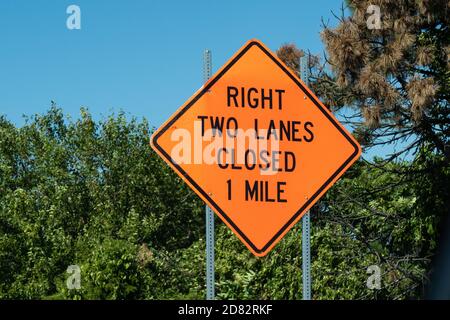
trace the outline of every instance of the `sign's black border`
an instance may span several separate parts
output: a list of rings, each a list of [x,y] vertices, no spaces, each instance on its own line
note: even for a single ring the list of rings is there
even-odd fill
[[[167,123],[160,130],[156,135],[152,137],[154,145],[168,161],[172,163],[179,172],[211,203],[216,211],[223,216],[226,220],[247,243],[254,251],[261,254],[265,252],[273,243],[305,209],[308,205],[316,199],[323,189],[327,187],[331,182],[347,165],[351,161],[357,156],[359,149],[357,145],[331,116],[323,108],[309,92],[304,87],[298,80],[298,79],[289,72],[284,65],[279,62],[268,50],[255,41],[251,41],[223,70],[208,82],[206,86],[181,110]],[[166,131],[198,100],[252,47],[256,45],[258,47],[285,72],[314,103],[356,150],[351,155],[338,169],[298,211],[293,216],[269,241],[268,243],[261,248],[257,248],[250,240],[234,223],[222,210],[207,193],[202,190],[198,184],[178,165],[171,158],[161,147],[157,142],[159,137]]]

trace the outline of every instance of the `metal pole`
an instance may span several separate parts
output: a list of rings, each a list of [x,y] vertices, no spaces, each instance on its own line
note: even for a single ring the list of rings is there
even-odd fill
[[[308,211],[302,218],[302,257],[303,291],[303,300],[311,300],[311,275],[310,240],[310,212]],[[308,85],[308,59],[306,55],[300,58],[300,72],[301,78],[306,85]]]
[[[206,226],[206,300],[214,300],[215,296],[215,281],[214,258],[214,214],[211,208],[207,205],[205,206]],[[212,71],[212,64],[211,51],[207,49],[204,52],[204,81],[205,83],[210,79]]]
[[[302,227],[303,231],[302,236],[302,254],[303,260],[302,259],[303,266],[302,264],[303,272],[303,300],[311,300],[311,272],[310,249],[310,215],[309,211],[302,217]]]

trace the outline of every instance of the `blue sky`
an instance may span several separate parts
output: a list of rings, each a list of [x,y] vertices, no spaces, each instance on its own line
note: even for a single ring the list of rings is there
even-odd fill
[[[88,107],[96,119],[121,109],[131,116],[146,117],[152,126],[158,126],[202,85],[202,55],[205,48],[212,49],[214,70],[218,69],[249,39],[256,38],[262,41],[273,51],[288,41],[314,53],[323,53],[323,45],[320,38],[322,18],[333,25],[336,21],[330,11],[340,12],[341,0],[288,1],[242,0],[209,1],[91,0],[42,0],[36,1],[14,0],[1,0],[0,6],[0,112],[19,126],[25,122],[22,116],[46,112],[52,99],[72,118],[78,118],[80,107]],[[81,30],[69,30],[66,26],[67,15],[66,10],[70,4],[77,4],[81,10]]]
[[[214,70],[225,63],[232,54],[251,38],[257,38],[274,50],[284,43],[291,42],[315,52],[322,52],[323,48],[320,38],[321,17],[331,17],[330,10],[339,11],[340,1],[321,0],[309,1],[260,1],[246,0],[207,1],[77,0],[67,1],[41,0],[37,1],[1,0],[0,5],[0,114],[6,114],[8,118],[18,124],[23,124],[22,115],[46,112],[52,99],[69,114],[77,118],[81,106],[87,106],[96,117],[122,109],[128,113],[140,117],[145,116],[152,125],[159,125],[202,85],[202,53],[205,48],[212,49]],[[81,10],[81,30],[70,30],[66,28],[66,8],[71,4],[77,4]]]

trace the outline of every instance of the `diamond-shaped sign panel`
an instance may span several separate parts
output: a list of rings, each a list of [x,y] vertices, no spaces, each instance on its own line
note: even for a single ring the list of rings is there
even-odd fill
[[[292,71],[259,41],[253,40],[246,44],[197,92],[154,133],[151,140],[152,147],[175,171],[216,213],[256,256],[264,256],[359,157],[361,150],[359,144],[331,113]]]

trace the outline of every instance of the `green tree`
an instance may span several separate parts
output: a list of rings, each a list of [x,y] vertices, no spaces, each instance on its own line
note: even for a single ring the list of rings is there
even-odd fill
[[[54,105],[46,115],[32,117],[22,128],[16,128],[2,116],[0,122],[0,298],[38,298],[54,296],[61,297],[69,293],[64,290],[67,266],[77,263],[81,268],[85,288],[76,296],[84,298],[129,298],[156,297],[161,286],[155,286],[154,281],[165,282],[161,275],[170,275],[170,265],[161,263],[162,259],[142,260],[142,251],[145,247],[157,257],[165,255],[170,257],[175,251],[189,246],[201,236],[202,228],[199,201],[193,194],[152,151],[148,144],[150,132],[146,121],[139,122],[135,119],[127,120],[123,112],[95,124],[88,112],[82,108],[80,120],[72,121],[65,118],[61,110]]]

